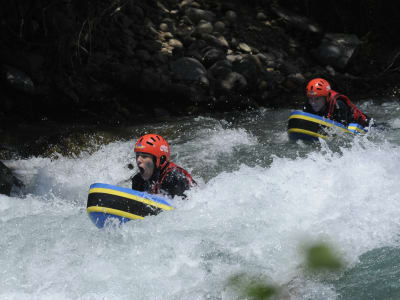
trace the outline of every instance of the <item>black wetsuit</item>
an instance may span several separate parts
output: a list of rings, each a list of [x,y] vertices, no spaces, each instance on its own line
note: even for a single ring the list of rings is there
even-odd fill
[[[197,185],[190,175],[187,171],[171,162],[169,162],[161,171],[157,169],[149,180],[144,180],[138,172],[132,179],[132,189],[139,191],[144,191],[152,194],[156,194],[160,193],[166,195],[170,197],[178,196],[186,198],[185,191],[189,190],[192,186]]]
[[[343,101],[338,99],[336,102],[334,111],[330,118],[330,119],[338,122],[345,125],[346,126],[348,126],[348,124],[353,122],[353,116],[351,110],[347,104]],[[327,117],[328,113],[328,105],[324,105],[326,106],[320,111],[316,113],[311,106],[307,101],[304,107],[304,112],[306,112],[321,116]]]

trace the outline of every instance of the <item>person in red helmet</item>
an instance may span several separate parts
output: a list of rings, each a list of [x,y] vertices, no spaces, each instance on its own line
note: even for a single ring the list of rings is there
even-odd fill
[[[348,97],[333,90],[331,88],[330,84],[325,79],[319,78],[315,78],[308,83],[306,90],[308,99],[304,107],[304,111],[326,117],[343,124],[347,127],[349,123],[357,123],[365,127],[367,127],[369,123],[369,119],[357,106],[352,103]]]
[[[163,194],[171,197],[178,196],[186,198],[185,192],[197,184],[192,177],[187,171],[170,161],[170,147],[166,140],[161,136],[156,134],[146,134],[138,139],[135,145],[134,151],[136,155],[136,161],[139,171],[132,179],[132,189],[139,191],[144,191],[153,194]]]

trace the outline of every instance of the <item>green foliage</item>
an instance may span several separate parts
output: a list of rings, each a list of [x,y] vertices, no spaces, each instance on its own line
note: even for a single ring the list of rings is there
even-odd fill
[[[306,252],[306,266],[309,270],[314,271],[321,271],[325,270],[330,271],[337,271],[342,267],[342,263],[338,256],[334,252],[331,246],[323,243],[318,243],[307,247]]]
[[[244,273],[240,273],[231,277],[229,280],[229,285],[239,292],[240,297],[247,299],[262,300],[269,299],[273,296],[279,295],[279,287],[271,283],[267,280],[263,280],[259,278],[256,278]]]
[[[256,300],[275,299],[289,292],[287,290],[284,286],[279,286],[273,283],[268,279],[246,273],[239,273],[229,278],[228,285],[238,293],[240,299],[252,299]],[[332,246],[322,242],[318,242],[313,244],[303,247],[305,258],[305,270],[313,272],[316,275],[326,274],[326,272],[337,272],[342,268],[343,264],[339,256],[335,252]]]

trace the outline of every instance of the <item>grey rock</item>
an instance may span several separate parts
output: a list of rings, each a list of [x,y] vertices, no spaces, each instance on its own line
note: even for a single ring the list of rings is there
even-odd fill
[[[219,49],[215,48],[211,48],[205,52],[202,60],[205,67],[209,67],[219,60],[224,59],[225,55],[224,52]]]
[[[214,30],[217,32],[223,33],[224,32],[226,27],[225,23],[221,22],[223,21],[218,21],[216,22],[215,22],[214,26]]]
[[[325,35],[320,45],[313,53],[320,62],[325,65],[329,65],[335,68],[341,69],[345,69],[350,62],[353,57],[357,54],[359,47],[361,43],[357,36],[353,34],[334,33],[330,33]]]
[[[249,46],[245,43],[239,43],[238,48],[242,51],[246,53],[251,53],[252,50],[250,46]]]
[[[187,15],[190,19],[192,21],[196,23],[197,23],[201,20],[205,20],[211,22],[213,22],[215,18],[215,14],[212,12],[211,11],[194,8],[189,8],[185,10],[185,15]]]
[[[179,40],[175,39],[170,39],[168,42],[168,44],[172,47],[181,49],[182,47],[183,49],[183,45]]]
[[[294,27],[294,28],[314,33],[320,34],[324,31],[323,30],[318,24],[303,16],[294,13],[277,5],[272,5],[271,7],[274,12],[280,17],[286,21]]]
[[[168,24],[164,23],[161,23],[159,26],[160,30],[164,32],[167,32],[169,29]]]
[[[10,169],[0,161],[0,194],[4,194],[9,196],[11,192],[13,186],[15,185],[19,187],[23,186],[23,183],[13,175]]]
[[[235,12],[231,10],[230,10],[225,13],[225,17],[228,21],[232,23],[236,21],[237,17],[237,16],[236,12]]]
[[[0,64],[0,80],[4,81],[7,85],[16,90],[24,92],[29,94],[33,94],[35,91],[35,86],[31,78],[26,74],[22,71],[15,68],[11,66],[5,65],[1,66]]]
[[[206,33],[212,33],[214,29],[212,24],[210,22],[203,20],[201,20],[197,26],[196,29],[197,32],[201,34]]]
[[[188,57],[184,57],[170,63],[170,68],[171,66],[171,71],[176,79],[184,81],[199,81],[203,80],[202,77],[206,76],[207,72],[204,66],[196,59]]]
[[[234,90],[236,91],[240,91],[244,89],[247,85],[247,81],[245,77],[242,75],[238,73],[234,72],[230,72],[224,79],[219,82],[220,83],[220,87],[226,92],[230,92]]]

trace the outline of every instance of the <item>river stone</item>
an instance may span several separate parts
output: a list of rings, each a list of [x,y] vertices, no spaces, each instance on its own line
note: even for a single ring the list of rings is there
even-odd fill
[[[14,184],[15,185],[20,187],[24,184],[12,174],[11,170],[0,161],[0,194],[4,194],[9,196],[12,188]]]
[[[171,62],[170,67],[171,65],[171,70],[174,75],[178,80],[187,81],[200,81],[205,75],[206,77],[207,72],[204,66],[196,59],[188,57],[183,57],[175,61]]]
[[[216,22],[215,22],[214,26],[214,30],[217,32],[223,33],[225,30],[226,25],[222,21],[218,21]]]
[[[229,60],[225,59],[223,60],[217,61],[216,63],[211,66],[208,70],[211,75],[216,78],[220,78],[225,77],[232,71],[232,64]]]
[[[236,21],[237,17],[237,16],[236,12],[235,12],[231,10],[230,10],[225,13],[225,17],[228,21],[232,23]]]
[[[258,12],[256,16],[257,20],[262,21],[266,20],[267,18],[267,16],[262,12]]]
[[[179,40],[175,39],[170,39],[168,42],[168,44],[172,47],[182,49],[183,47],[183,45]]]
[[[275,13],[277,15],[286,21],[294,27],[294,28],[318,34],[322,34],[323,30],[318,24],[303,16],[294,13],[277,5],[271,5],[271,8]]]
[[[223,59],[225,55],[224,52],[219,49],[213,48],[211,48],[205,52],[202,59],[205,67],[209,67],[219,60]]]
[[[35,86],[32,80],[28,75],[23,72],[22,71],[10,66],[6,65],[1,66],[0,64],[0,80],[5,81],[7,84],[9,86],[16,90],[24,92],[29,94],[33,94],[35,91]]]
[[[336,68],[342,69],[346,68],[346,67],[357,52],[361,43],[357,36],[353,34],[335,33],[331,33],[325,35],[320,45],[313,53],[320,62],[325,65],[330,65]]]
[[[251,49],[246,43],[239,43],[238,47],[240,47],[238,48],[244,52],[249,53],[251,53],[252,50]]]
[[[227,42],[223,36],[220,38],[219,36],[218,38],[213,35],[209,34],[203,34],[202,37],[209,45],[215,46],[223,49],[226,50],[229,46]]]
[[[246,55],[244,58],[239,61],[237,61],[233,62],[233,70],[241,74],[246,78],[249,83],[253,84],[257,84],[261,76],[262,64],[257,56],[251,55]]]
[[[168,26],[169,25],[165,23],[161,23],[159,26],[160,30],[164,32],[167,32],[169,28]]]
[[[211,23],[204,20],[201,20],[197,26],[196,29],[197,32],[201,34],[206,33],[212,33],[213,31],[213,25]]]
[[[189,8],[185,10],[185,15],[187,15],[190,19],[192,21],[196,23],[197,23],[201,20],[205,20],[211,22],[213,22],[215,18],[215,14],[212,12],[211,11],[194,8]]]
[[[219,84],[220,88],[226,92],[230,92],[234,90],[237,91],[243,90],[247,85],[247,81],[245,77],[242,75],[236,72],[230,72],[223,80],[219,81]]]

